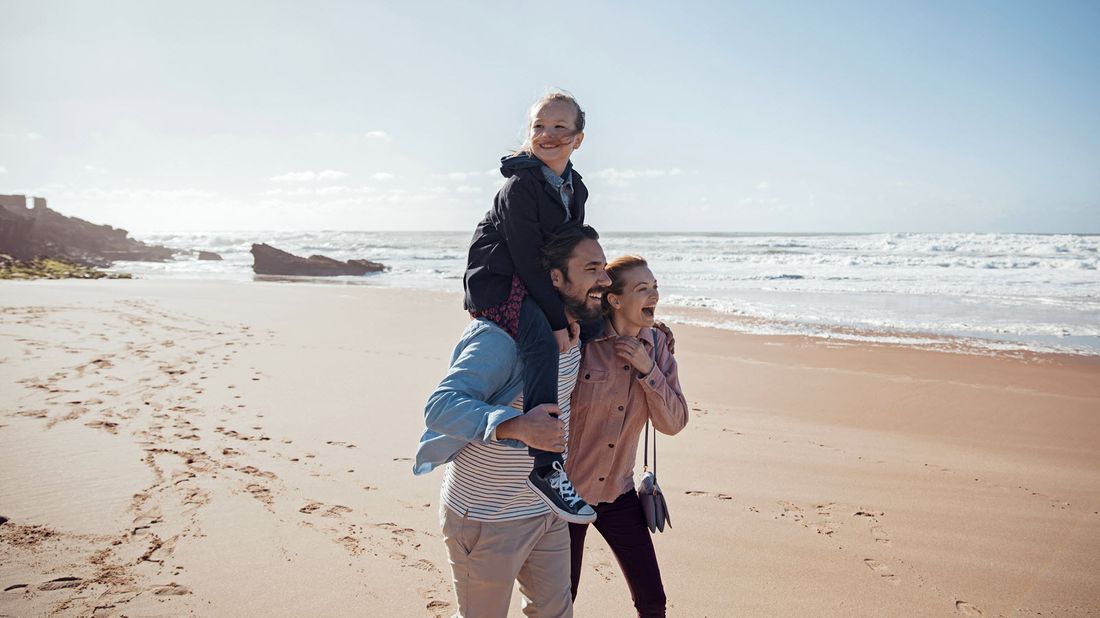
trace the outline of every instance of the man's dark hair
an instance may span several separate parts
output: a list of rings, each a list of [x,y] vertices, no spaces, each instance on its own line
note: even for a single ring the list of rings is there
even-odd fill
[[[581,226],[572,226],[548,239],[544,244],[541,250],[540,257],[542,268],[547,272],[553,269],[558,269],[568,281],[567,263],[569,258],[578,244],[586,239],[599,240],[599,234],[595,229],[588,225]]]

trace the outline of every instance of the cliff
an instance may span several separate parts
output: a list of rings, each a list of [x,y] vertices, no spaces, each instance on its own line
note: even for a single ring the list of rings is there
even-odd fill
[[[33,197],[33,208],[26,207],[26,195],[0,195],[0,254],[7,254],[19,260],[28,261],[40,258],[54,258],[94,266],[108,266],[116,260],[163,261],[171,259],[175,251],[164,247],[151,245],[129,238],[127,230],[92,223],[79,218],[66,216],[48,208],[44,198]]]

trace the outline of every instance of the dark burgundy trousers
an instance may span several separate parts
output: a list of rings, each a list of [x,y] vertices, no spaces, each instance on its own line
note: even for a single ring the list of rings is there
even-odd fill
[[[594,526],[604,538],[615,556],[624,575],[639,617],[665,617],[666,598],[650,532],[645,522],[641,504],[635,491],[628,491],[617,498],[614,502],[592,505],[598,514]],[[583,560],[584,543],[588,524],[569,524],[571,540],[571,578],[573,599],[577,596]]]

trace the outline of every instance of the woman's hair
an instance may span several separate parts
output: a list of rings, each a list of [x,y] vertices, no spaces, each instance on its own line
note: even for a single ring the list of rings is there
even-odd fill
[[[531,152],[530,133],[530,126],[531,120],[538,112],[545,105],[552,102],[560,102],[567,103],[573,106],[575,113],[575,132],[579,133],[583,131],[585,127],[585,113],[576,100],[572,95],[564,91],[558,90],[552,90],[535,101],[528,110],[528,116],[527,127],[525,127],[523,144],[517,152]]]
[[[611,281],[611,285],[604,290],[601,301],[602,309],[605,314],[609,314],[612,308],[608,300],[608,294],[615,294],[619,295],[623,294],[625,281],[623,276],[627,271],[639,267],[648,267],[648,263],[644,258],[634,255],[624,255],[611,260],[606,266],[605,270]]]

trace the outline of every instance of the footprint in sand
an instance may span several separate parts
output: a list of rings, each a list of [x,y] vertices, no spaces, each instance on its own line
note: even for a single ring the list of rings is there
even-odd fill
[[[101,421],[92,421],[84,424],[87,426],[94,428],[99,428],[107,431],[112,434],[117,434],[118,423],[99,420]]]
[[[800,522],[802,521],[804,517],[802,509],[793,503],[786,501],[776,501],[782,508],[782,513],[780,513],[779,517],[790,517],[793,521]]]
[[[883,529],[881,525],[876,524],[871,527],[871,532],[873,537],[876,542],[887,545],[891,545],[891,541],[887,532]]]
[[[614,574],[614,567],[610,562],[602,561],[592,565],[592,569],[606,582],[612,581]]]
[[[876,542],[886,545],[890,545],[891,541],[890,536],[879,522],[877,518],[884,515],[884,512],[872,512],[860,509],[852,515],[858,517],[864,517],[870,519],[871,523],[870,529],[872,536]]]
[[[252,496],[266,505],[271,506],[273,503],[273,497],[270,489],[258,484],[249,484],[246,488],[247,490]]]
[[[434,573],[440,573],[440,569],[432,562],[426,559],[420,559],[413,563],[406,565],[407,567]]]
[[[439,600],[431,600],[426,604],[426,609],[433,613],[440,618],[450,613],[451,603]]]
[[[82,578],[72,577],[60,577],[40,584],[37,588],[40,591],[52,591],[70,588],[75,588],[80,586],[83,582]]]
[[[982,616],[983,612],[977,607],[964,601],[955,601],[955,610],[956,612],[965,616]]]
[[[885,580],[895,585],[899,584],[900,580],[893,574],[888,566],[876,560],[868,558],[863,560],[866,566]]]
[[[174,583],[170,583],[166,585],[157,587],[153,589],[153,594],[157,596],[180,596],[192,594],[191,590],[184,586]]]
[[[320,514],[324,517],[336,518],[341,517],[345,514],[352,512],[351,508],[341,505],[331,505]],[[312,514],[325,507],[325,504],[318,502],[310,502],[299,509],[299,512],[306,514]]]
[[[723,493],[717,493],[717,494],[705,491],[697,490],[689,490],[684,493],[689,496],[702,497],[709,497],[721,500],[732,500],[733,497]]]

